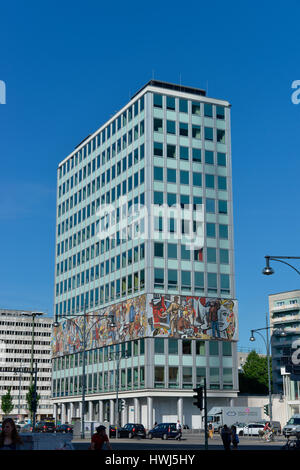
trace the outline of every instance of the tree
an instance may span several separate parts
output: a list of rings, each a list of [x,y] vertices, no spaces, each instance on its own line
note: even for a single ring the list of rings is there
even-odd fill
[[[8,415],[13,410],[14,406],[12,401],[12,397],[10,392],[11,390],[11,388],[9,386],[7,393],[1,397],[1,407],[5,415]]]
[[[254,349],[249,354],[245,363],[243,367],[243,371],[239,375],[239,387],[241,393],[264,394],[268,394],[268,372],[267,357],[263,357],[258,355]],[[271,385],[272,383],[272,371],[271,358],[270,361]]]
[[[28,407],[28,411],[29,410],[32,415],[35,410],[36,412],[36,409],[34,409],[34,395],[35,387],[34,383],[31,385],[30,386],[28,392],[26,395],[26,399]],[[40,395],[38,394],[36,394],[36,408],[37,408],[39,400],[40,400]]]

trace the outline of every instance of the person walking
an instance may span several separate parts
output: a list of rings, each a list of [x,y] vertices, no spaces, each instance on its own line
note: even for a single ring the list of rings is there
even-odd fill
[[[182,434],[182,428],[181,424],[179,420],[177,420],[176,427],[177,434],[175,438],[177,440],[181,440]]]
[[[236,450],[238,446],[239,440],[239,438],[236,432],[236,426],[232,425],[231,428],[231,441],[233,445],[233,449],[235,449]]]
[[[208,426],[208,437],[211,439],[213,439],[214,432],[214,428],[212,424],[210,423]]]
[[[2,431],[0,435],[0,450],[19,450],[21,445],[23,444],[23,443],[18,433],[14,420],[11,418],[7,418],[3,420],[2,425]]]
[[[105,426],[101,425],[96,428],[96,433],[92,435],[90,450],[98,450],[98,451],[102,450],[103,446],[104,442],[109,450],[112,450],[109,440],[109,439],[106,433],[106,429]]]
[[[231,432],[227,425],[225,424],[222,429],[221,433],[222,443],[223,441],[224,450],[226,451],[230,450],[231,438]]]

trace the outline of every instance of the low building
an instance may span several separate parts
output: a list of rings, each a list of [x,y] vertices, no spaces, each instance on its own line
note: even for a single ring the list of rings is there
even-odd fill
[[[10,387],[14,407],[11,414],[18,416],[22,419],[29,417],[29,413],[26,398],[30,384],[31,376],[31,361],[33,325],[31,311],[22,311],[16,310],[0,309],[0,398],[7,393]],[[53,408],[51,400],[51,349],[52,319],[48,318],[36,318],[34,322],[34,344],[33,363],[37,365],[37,391],[40,396],[37,412],[37,419],[41,419],[53,415]],[[1,419],[4,415],[3,410],[1,408]]]

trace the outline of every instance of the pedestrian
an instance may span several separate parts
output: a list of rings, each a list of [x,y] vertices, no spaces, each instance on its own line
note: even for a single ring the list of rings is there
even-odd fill
[[[236,426],[232,425],[231,428],[231,441],[233,445],[233,448],[236,449],[237,449],[239,441],[239,438],[236,432]]]
[[[227,425],[225,424],[222,429],[221,432],[221,436],[224,448],[225,452],[226,451],[230,450],[231,438],[231,432]]]
[[[175,438],[177,440],[181,440],[182,434],[182,427],[179,420],[177,420],[176,427],[177,434]]]
[[[7,418],[3,420],[2,425],[2,431],[0,435],[0,450],[19,450],[21,445],[23,444],[23,443],[18,433],[14,420],[11,418]]]
[[[212,424],[210,423],[208,426],[208,437],[211,439],[213,439],[214,432],[214,428]]]
[[[109,439],[106,433],[106,429],[105,426],[101,425],[96,428],[96,433],[92,435],[90,450],[102,450],[103,446],[104,442],[109,450],[112,450],[109,440]]]

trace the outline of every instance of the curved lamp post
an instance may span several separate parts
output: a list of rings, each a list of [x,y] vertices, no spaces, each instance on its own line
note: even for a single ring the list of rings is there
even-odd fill
[[[281,261],[284,259],[300,259],[300,257],[282,256],[272,256],[266,255],[268,256],[265,256],[266,261],[266,265],[262,271],[262,274],[266,275],[270,275],[274,274],[274,270],[270,266],[270,260],[275,261],[277,261],[287,265],[290,267],[300,275],[300,271],[298,270],[293,266],[285,261]]]
[[[116,361],[116,403],[115,414],[114,418],[116,425],[116,439],[118,438],[119,424],[120,426],[119,419],[119,382],[120,366],[120,362],[122,358],[126,359],[129,357],[127,352],[126,350],[124,354],[121,350],[117,350],[113,352],[110,352],[109,357],[109,361],[113,361],[112,360]]]
[[[74,324],[80,333],[81,337],[82,351],[83,355],[82,368],[82,399],[81,422],[81,438],[84,439],[85,437],[85,427],[84,423],[85,405],[86,383],[86,351],[87,339],[91,330],[99,320],[105,319],[109,319],[109,323],[110,327],[115,327],[114,315],[107,315],[87,314],[85,306],[83,314],[77,314],[73,319],[68,316],[59,316],[59,319],[65,319],[69,321]],[[95,317],[97,318],[88,329],[86,328],[87,322],[87,317]],[[81,329],[76,322],[75,319],[83,316],[84,321],[83,322],[83,329]],[[56,315],[54,324],[52,325],[56,328],[60,326],[57,315]]]

